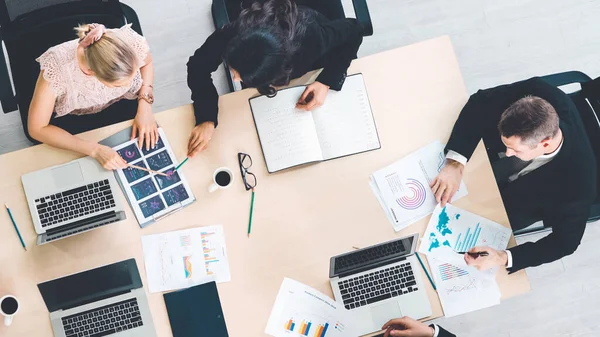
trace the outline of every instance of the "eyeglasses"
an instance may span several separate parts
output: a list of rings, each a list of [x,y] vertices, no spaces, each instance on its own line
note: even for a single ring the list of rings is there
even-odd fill
[[[245,185],[246,190],[250,190],[256,187],[257,183],[256,177],[253,173],[249,172],[249,169],[252,165],[252,159],[250,155],[243,153],[238,153],[238,160],[242,179]]]

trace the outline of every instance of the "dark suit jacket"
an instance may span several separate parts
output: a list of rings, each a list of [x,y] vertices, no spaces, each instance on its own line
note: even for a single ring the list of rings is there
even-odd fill
[[[294,55],[292,61],[293,70],[291,78],[297,78],[314,69],[324,68],[316,80],[330,87],[330,89],[340,91],[344,82],[347,69],[353,59],[357,58],[357,52],[362,42],[362,26],[354,19],[347,19],[329,20],[319,13],[301,6],[299,10],[308,11],[312,18],[301,41],[301,47]],[[211,75],[223,61],[222,56],[228,44],[239,32],[235,22],[215,31],[190,58],[188,64],[188,85],[192,92],[192,97],[196,121],[196,125],[206,121],[213,121],[217,126],[218,102],[218,95],[213,83]]]
[[[504,186],[500,190],[508,214],[517,212],[535,214],[542,219],[546,227],[552,227],[553,231],[550,235],[534,243],[527,243],[510,248],[513,258],[513,267],[508,271],[512,272],[531,266],[536,266],[556,260],[573,253],[579,245],[584,232],[591,205],[596,196],[596,161],[576,107],[570,98],[561,90],[548,84],[539,78],[533,78],[528,80],[485,90],[481,90],[471,96],[456,122],[446,149],[455,151],[466,157],[470,158],[479,141],[483,138],[491,162],[499,159],[498,154],[506,151],[497,128],[501,115],[513,102],[528,95],[538,96],[548,101],[556,110],[560,118],[560,127],[564,136],[562,148],[552,161]]]
[[[438,337],[455,337],[457,336],[451,333],[439,326],[438,325],[439,331]]]

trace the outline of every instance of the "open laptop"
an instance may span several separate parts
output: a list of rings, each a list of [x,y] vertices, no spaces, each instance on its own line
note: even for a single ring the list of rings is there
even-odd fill
[[[117,194],[118,186],[113,173],[102,168],[93,158],[86,157],[64,164],[29,173],[21,177],[36,233],[38,234],[37,241],[38,245],[90,230],[97,227],[125,219],[125,212]]]
[[[134,258],[38,284],[39,290],[49,311],[52,326],[55,337],[98,337],[102,336],[129,337],[152,337],[156,335],[147,299]]]
[[[368,247],[330,258],[330,281],[336,302],[343,303],[347,309],[352,311],[357,323],[359,336],[381,330],[384,323],[391,319],[407,316],[418,319],[430,316],[432,312],[428,296],[423,283],[422,276],[418,261],[414,255],[418,240],[418,234]]]

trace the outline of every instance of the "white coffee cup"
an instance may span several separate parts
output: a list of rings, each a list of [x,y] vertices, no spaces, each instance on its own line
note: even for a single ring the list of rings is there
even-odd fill
[[[219,189],[225,189],[232,185],[234,180],[234,176],[232,170],[226,167],[221,167],[216,169],[213,175],[213,182],[209,188],[209,192],[213,192]]]
[[[0,298],[0,312],[4,317],[4,325],[9,326],[12,324],[13,318],[18,312],[20,306],[18,301],[15,296],[9,295]]]

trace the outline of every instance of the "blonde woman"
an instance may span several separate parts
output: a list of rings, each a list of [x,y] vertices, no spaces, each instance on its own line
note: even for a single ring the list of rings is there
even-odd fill
[[[52,146],[73,151],[93,157],[106,169],[126,168],[126,162],[112,149],[94,142],[83,140],[52,124],[66,114],[78,115],[94,114],[101,111],[117,101],[124,99],[138,99],[138,106],[133,125],[132,139],[139,136],[139,146],[154,147],[158,138],[158,132],[151,106],[153,102],[153,68],[151,55],[146,40],[127,25],[119,29],[107,29],[101,24],[86,24],[75,28],[79,38],[50,48],[37,59],[41,68],[29,111],[28,128],[30,134],[34,139]]]

